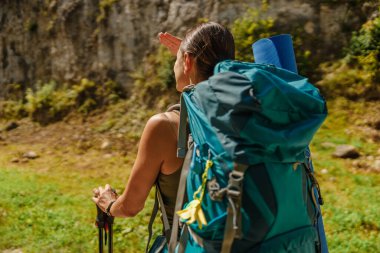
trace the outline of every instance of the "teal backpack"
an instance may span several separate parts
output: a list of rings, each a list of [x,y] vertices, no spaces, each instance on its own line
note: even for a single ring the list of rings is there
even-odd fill
[[[310,154],[307,147],[327,115],[326,103],[317,90],[307,79],[292,72],[269,65],[232,61],[228,60],[220,63],[215,67],[213,76],[195,86],[187,86],[181,97],[181,121],[179,133],[178,156],[185,157],[175,208],[178,214],[174,218],[168,250],[170,252],[261,252],[270,253],[295,252],[304,253],[320,251],[318,234],[314,226],[320,214],[319,205],[323,203],[318,184],[310,168]],[[179,224],[180,220],[183,225],[179,236]]]

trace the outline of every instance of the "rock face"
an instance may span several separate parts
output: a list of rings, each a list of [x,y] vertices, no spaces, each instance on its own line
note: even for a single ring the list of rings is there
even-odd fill
[[[162,30],[181,35],[201,18],[226,24],[230,24],[243,13],[247,6],[242,0],[197,0],[193,1],[179,0],[52,0],[23,1],[19,0],[5,0],[1,2],[0,15],[0,97],[6,97],[17,92],[22,93],[26,88],[34,85],[39,81],[44,82],[55,80],[59,83],[73,83],[84,77],[100,82],[109,79],[114,80],[128,88],[130,84],[129,72],[135,69],[142,58],[157,42],[155,35]],[[324,52],[332,47],[339,47],[345,42],[344,29],[345,25],[358,26],[365,21],[360,19],[365,15],[365,10],[358,10],[352,15],[349,4],[345,3],[330,5],[317,4],[312,0],[272,0],[268,14],[285,24],[298,26],[310,34],[319,34],[319,50]],[[261,1],[256,0],[249,4],[254,7],[259,6]],[[15,90],[13,83],[21,84],[21,89]],[[334,40],[341,35],[342,41]]]

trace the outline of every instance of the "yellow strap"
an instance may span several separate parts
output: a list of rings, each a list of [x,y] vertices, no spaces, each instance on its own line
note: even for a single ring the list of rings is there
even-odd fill
[[[206,186],[208,171],[211,167],[212,167],[213,163],[211,160],[207,160],[204,172],[202,175],[202,183],[200,187],[195,191],[193,195],[193,199],[183,210],[177,211],[177,213],[181,219],[186,220],[187,225],[194,223],[196,220],[198,223],[198,227],[201,229],[203,225],[207,225],[207,222],[201,205],[204,195],[204,193]]]

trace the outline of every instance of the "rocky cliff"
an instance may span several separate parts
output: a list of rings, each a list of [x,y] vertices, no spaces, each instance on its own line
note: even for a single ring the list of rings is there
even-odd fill
[[[156,34],[161,31],[168,31],[182,36],[188,27],[203,19],[219,22],[228,25],[241,15],[248,6],[257,7],[262,1],[219,0],[99,0],[1,0],[0,7],[0,97],[8,96],[11,91],[9,84],[16,83],[21,84],[22,89],[35,85],[38,81],[44,82],[55,79],[58,83],[73,83],[84,77],[100,82],[109,79],[114,80],[128,88],[130,84],[129,72],[135,69],[141,60],[157,43]],[[333,49],[339,48],[346,43],[348,36],[355,27],[359,27],[374,9],[373,4],[353,5],[347,1],[343,1],[283,0],[273,0],[269,2],[270,9],[267,14],[276,19],[278,30],[282,33],[295,28],[300,29],[315,39],[315,47],[317,53],[327,55]]]

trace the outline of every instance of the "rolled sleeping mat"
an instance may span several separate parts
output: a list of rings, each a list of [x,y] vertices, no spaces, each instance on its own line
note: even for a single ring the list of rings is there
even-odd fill
[[[293,46],[292,37],[288,34],[281,34],[268,38],[264,38],[259,40],[252,44],[253,52],[256,63],[267,64],[272,64],[276,66],[293,72],[298,74],[295,56]]]

